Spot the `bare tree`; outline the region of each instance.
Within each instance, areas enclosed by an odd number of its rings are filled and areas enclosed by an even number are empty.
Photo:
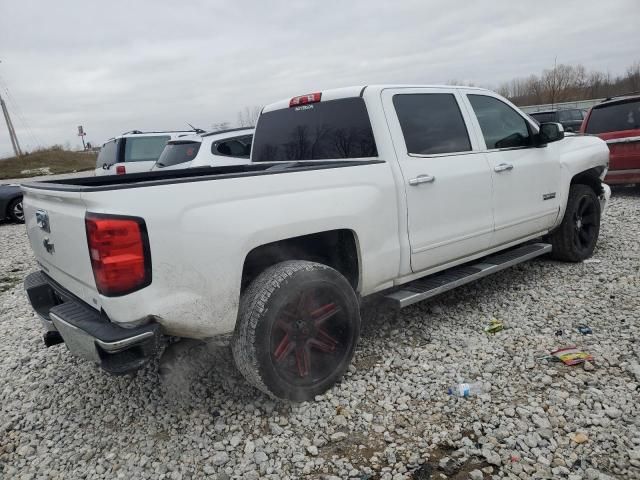
[[[635,61],[631,66],[627,68],[626,73],[626,82],[629,92],[635,92],[640,91],[640,61]]]
[[[263,106],[252,106],[250,107],[246,106],[242,111],[238,112],[238,119],[237,123],[239,127],[251,127],[255,125],[258,117],[262,110]]]
[[[212,131],[215,131],[226,130],[230,128],[230,122],[220,122],[216,123],[213,123],[211,127]]]

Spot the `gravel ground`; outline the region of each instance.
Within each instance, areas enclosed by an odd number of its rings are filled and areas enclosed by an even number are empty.
[[[199,478],[353,478],[358,479],[521,478],[618,479],[640,478],[640,344],[640,274],[640,189],[615,191],[593,262],[569,265],[545,259],[531,262],[393,315],[379,314],[368,319],[354,362],[344,382],[314,402],[295,405],[273,401],[247,386],[234,368],[228,347],[180,345],[159,370],[156,362],[134,376],[114,377],[70,356],[63,344],[47,349],[42,345],[41,330],[18,282],[35,267],[22,226],[2,224],[0,232],[0,478],[126,478],[192,479]],[[595,355],[594,363],[574,367],[535,358],[551,348],[573,344]],[[484,393],[466,400],[448,396],[446,388],[459,381],[483,381]],[[492,336],[482,331],[491,316],[503,320],[508,328]],[[581,335],[575,327],[584,322],[594,330],[592,335]]]

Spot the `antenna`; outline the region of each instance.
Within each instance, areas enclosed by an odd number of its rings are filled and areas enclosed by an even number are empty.
[[[193,126],[193,125],[187,122],[186,122],[191,128],[194,132],[200,134],[205,132],[204,130]]]

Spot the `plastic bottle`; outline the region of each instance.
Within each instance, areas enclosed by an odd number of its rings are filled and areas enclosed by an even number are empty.
[[[448,394],[453,396],[466,398],[467,397],[473,396],[481,394],[483,390],[481,382],[477,382],[473,383],[460,383],[453,386],[448,389]]]

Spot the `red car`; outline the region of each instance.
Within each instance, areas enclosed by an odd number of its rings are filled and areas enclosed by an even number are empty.
[[[610,152],[610,161],[609,170],[604,182],[608,184],[619,184],[640,183],[640,94],[607,100],[592,107],[581,125],[580,133],[596,135],[607,142]]]

